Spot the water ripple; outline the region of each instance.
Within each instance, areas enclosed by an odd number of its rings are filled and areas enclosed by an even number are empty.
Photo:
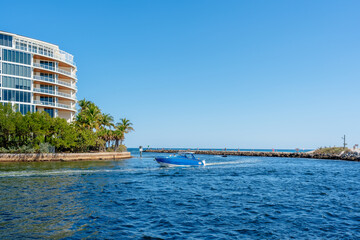
[[[86,238],[95,239],[262,239],[286,239],[290,238],[303,239],[360,239],[360,206],[359,163],[319,160],[275,158],[241,157],[230,156],[226,158],[207,156],[199,156],[206,159],[208,165],[204,167],[176,168],[160,168],[152,158],[139,158],[123,161],[104,161],[64,163],[30,163],[0,164],[0,196],[0,239],[43,238],[59,239],[63,238],[78,239]]]

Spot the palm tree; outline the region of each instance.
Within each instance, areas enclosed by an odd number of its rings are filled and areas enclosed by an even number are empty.
[[[102,128],[108,127],[110,128],[115,126],[113,122],[114,121],[113,117],[109,114],[105,114],[103,113],[100,118],[100,124]]]
[[[97,135],[99,142],[98,146],[105,147],[111,147],[115,145],[115,150],[117,150],[120,144],[122,145],[125,138],[125,134],[134,131],[133,125],[129,120],[125,118],[121,118],[119,124],[118,122],[115,126],[113,117],[109,114],[102,113],[98,106],[96,106],[93,102],[83,99],[78,102],[80,107],[79,112],[76,117],[76,121],[75,123],[79,128],[90,130]]]
[[[100,110],[94,103],[90,102],[89,102],[84,109],[81,109],[81,110],[77,116],[77,125],[78,125],[84,128],[90,129],[94,130],[92,129],[98,130],[100,127],[101,123],[100,123],[102,115]]]
[[[132,131],[134,131],[134,128],[131,126],[134,125],[130,122],[131,121],[125,118],[121,118],[119,123],[116,124],[116,129],[123,133],[123,135],[121,139],[120,138],[120,142],[121,146],[124,139],[124,135]]]
[[[121,141],[121,143],[124,139],[124,132],[118,129],[115,129],[113,132],[113,138],[115,142],[115,150],[116,152],[119,146],[119,142]]]
[[[78,104],[80,107],[81,108],[80,111],[81,112],[87,108],[88,106],[89,104],[90,106],[91,101],[87,101],[84,97],[84,99],[78,101]]]
[[[93,103],[90,103],[85,110],[85,113],[88,119],[90,129],[94,129],[98,130],[100,127],[101,115],[102,117],[100,109]]]
[[[102,114],[99,108],[92,102],[85,99],[78,101],[78,103],[81,109],[80,109],[78,114],[76,117],[76,125],[83,128],[92,129],[98,130],[101,127],[102,123],[101,125]]]

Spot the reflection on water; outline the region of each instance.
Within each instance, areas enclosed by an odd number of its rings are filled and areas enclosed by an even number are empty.
[[[186,238],[202,239],[213,238],[219,239],[245,238],[258,239],[271,238],[275,239],[298,238],[340,238],[355,239],[360,237],[360,206],[359,163],[332,161],[299,159],[244,157],[230,156],[226,158],[215,156],[198,156],[208,162],[206,167],[162,168],[152,158],[158,154],[145,153],[143,158],[137,158],[121,161],[51,162],[31,163],[0,163],[0,239],[43,238],[57,239],[66,238],[80,239],[85,238],[95,239]]]
[[[83,196],[88,192],[86,179],[80,174],[92,173],[100,171],[110,171],[116,166],[121,166],[125,164],[123,161],[86,161],[82,162],[46,162],[24,163],[4,163],[0,164],[0,189],[1,193],[0,200],[0,236],[19,238],[29,237],[58,239],[71,236],[76,232],[81,230],[88,224],[78,225],[82,220],[84,211],[88,209],[87,198]],[[97,188],[92,190],[100,190],[106,179],[98,179]]]
[[[0,171],[4,172],[5,171],[23,171],[30,170],[34,169],[42,171],[47,170],[80,169],[97,169],[106,168],[106,169],[125,164],[124,161],[119,161],[115,162],[109,161],[68,161],[70,162],[62,161],[56,162],[17,162],[13,163],[9,162],[5,162],[0,164]]]
[[[1,218],[0,227],[0,235],[16,238],[23,238],[31,236],[38,238],[44,238],[50,236],[57,239],[73,235],[74,231],[79,230],[74,225],[79,219],[85,207],[83,200],[79,201],[79,193],[75,189],[81,186],[81,178],[78,176],[54,176],[50,178],[46,177],[20,178],[0,178],[0,190],[2,193],[0,199]]]

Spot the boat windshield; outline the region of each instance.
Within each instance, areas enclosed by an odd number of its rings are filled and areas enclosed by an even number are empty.
[[[184,153],[178,153],[179,156],[181,156],[185,157],[189,159],[195,159],[194,155],[193,154],[193,153],[186,152]]]

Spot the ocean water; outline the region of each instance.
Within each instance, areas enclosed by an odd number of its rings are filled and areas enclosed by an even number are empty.
[[[230,148],[226,148],[226,152],[227,151],[241,151],[266,152],[274,152],[272,151],[279,152],[286,152],[290,153],[297,152],[308,152],[314,150],[314,149],[273,149],[243,149],[239,148],[235,149]],[[224,151],[225,149],[225,148],[220,149],[208,148],[149,148],[152,149],[162,149],[181,150],[189,150],[193,151],[196,150],[205,150],[220,151]],[[136,151],[136,149],[131,149],[132,151]]]
[[[54,162],[42,163],[0,163],[0,239],[129,239],[321,239],[360,239],[360,163],[352,162],[328,160],[229,156],[229,157],[197,155],[209,164],[204,167],[188,167],[162,168],[154,160],[154,156],[163,154],[145,153],[140,159],[136,150],[131,150],[136,158],[120,161]]]

